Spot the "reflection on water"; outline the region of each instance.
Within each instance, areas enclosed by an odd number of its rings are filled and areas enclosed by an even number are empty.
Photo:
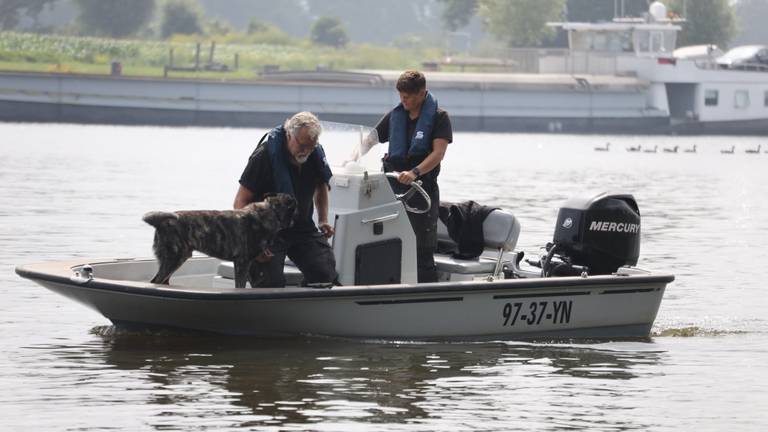
[[[130,402],[139,394],[143,404],[154,406],[153,427],[160,428],[164,425],[189,426],[216,416],[226,416],[223,426],[238,427],[277,424],[329,423],[339,425],[346,422],[395,424],[407,419],[412,424],[432,425],[435,415],[447,426],[451,420],[451,410],[471,408],[476,420],[508,425],[510,419],[499,413],[500,405],[518,405],[515,422],[544,421],[530,404],[533,395],[543,403],[577,395],[581,398],[603,397],[605,392],[616,392],[606,380],[629,380],[649,373],[648,369],[662,361],[663,355],[646,344],[634,343],[631,350],[620,350],[582,345],[559,345],[508,343],[459,344],[357,343],[324,339],[262,340],[170,332],[154,333],[120,331],[110,326],[93,328],[92,332],[98,339],[85,346],[32,346],[26,348],[44,351],[51,361],[66,369],[75,367],[93,372],[80,377],[79,384],[92,386],[127,385],[128,390],[117,397]],[[584,415],[607,408],[581,404]],[[567,405],[558,415],[570,416]],[[578,386],[566,385],[574,379],[582,381]],[[635,424],[640,429],[648,424]],[[537,394],[545,388],[546,395]]]
[[[216,129],[117,128],[84,126],[0,124],[0,351],[0,430],[372,430],[434,431],[439,430],[764,430],[768,422],[768,398],[763,388],[768,380],[768,326],[763,270],[768,258],[768,155],[746,156],[740,149],[757,146],[761,137],[621,137],[507,134],[457,134],[443,165],[440,194],[447,200],[471,199],[513,211],[523,225],[518,247],[533,255],[552,237],[557,210],[566,199],[608,190],[634,193],[642,215],[641,266],[675,273],[676,281],[667,289],[650,340],[595,343],[590,341],[468,344],[376,343],[326,339],[260,340],[190,334],[117,332],[96,314],[14,275],[13,266],[26,262],[77,257],[150,257],[153,231],[140,217],[149,210],[230,208],[244,164],[263,131]],[[622,150],[631,145],[690,148],[695,142],[698,154],[635,154]],[[612,141],[611,152],[593,152],[593,146]],[[737,145],[737,154],[723,157],[718,149]],[[349,154],[323,140],[330,153]]]

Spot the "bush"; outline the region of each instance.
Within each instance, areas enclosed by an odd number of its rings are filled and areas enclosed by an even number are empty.
[[[251,43],[260,44],[285,45],[294,45],[298,42],[285,32],[273,24],[256,19],[252,19],[248,26],[247,32],[248,36],[246,40]]]
[[[224,36],[229,35],[235,33],[235,30],[230,23],[225,20],[219,19],[214,19],[208,21],[205,26],[207,35],[219,35]]]
[[[180,65],[193,62],[197,42],[203,43],[203,50],[207,49],[210,42],[199,36],[185,35],[174,36],[167,41],[133,40],[122,40],[103,38],[45,35],[28,33],[0,32],[0,61],[20,64],[16,68],[23,71],[24,64],[29,65],[29,70],[38,70],[35,65],[48,64],[65,64],[74,71],[102,73],[109,69],[88,69],[90,65],[108,65],[111,60],[120,60],[123,64],[125,72],[129,66],[135,75],[159,75],[168,60],[169,49],[174,48],[175,62]],[[281,70],[312,70],[319,64],[331,65],[340,69],[400,69],[417,68],[423,58],[436,58],[440,56],[439,48],[405,49],[364,45],[352,45],[343,49],[314,45],[308,40],[292,40],[292,45],[261,44],[253,43],[249,39],[260,35],[240,35],[244,40],[238,43],[224,41],[237,35],[230,34],[225,37],[217,37],[216,60],[228,64],[232,64],[235,54],[239,56],[239,70],[225,77],[240,78],[251,78],[266,65],[279,65]]]
[[[311,40],[315,43],[334,47],[338,48],[346,46],[349,41],[349,39],[343,26],[339,18],[333,17],[321,17],[316,20],[311,29]]]

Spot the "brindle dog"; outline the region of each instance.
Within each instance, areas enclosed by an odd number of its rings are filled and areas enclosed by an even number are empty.
[[[279,231],[291,227],[296,207],[296,201],[292,196],[285,194],[277,194],[262,202],[252,203],[239,210],[217,211],[202,210],[198,211],[152,212],[145,214],[143,220],[156,228],[153,247],[154,252],[159,262],[159,270],[150,282],[160,284],[169,284],[170,277],[189,258],[195,250],[216,258],[234,262],[235,288],[244,288],[247,279],[254,288],[260,283],[260,267],[254,258],[271,246]]]

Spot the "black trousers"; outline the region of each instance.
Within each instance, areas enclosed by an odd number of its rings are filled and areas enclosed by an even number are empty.
[[[331,246],[320,231],[305,233],[296,233],[292,232],[284,233],[276,240],[272,247],[273,258],[262,267],[263,273],[261,287],[284,287],[286,283],[284,273],[284,263],[286,255],[292,260],[303,274],[303,285],[319,283],[337,283],[337,278],[335,258]]]
[[[417,248],[417,260],[418,282],[437,282],[438,278],[434,257],[437,245],[437,223],[439,212],[439,187],[435,181],[424,180],[422,186],[430,197],[431,206],[428,212],[421,214],[407,213],[416,238]],[[426,202],[421,195],[416,193],[406,202],[412,207],[420,209],[426,207]],[[411,187],[402,184],[393,179],[389,179],[394,191],[399,194],[406,191]]]

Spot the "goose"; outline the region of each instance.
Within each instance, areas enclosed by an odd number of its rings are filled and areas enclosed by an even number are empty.
[[[607,142],[604,147],[595,147],[594,150],[597,151],[610,151],[610,142]]]
[[[692,148],[688,149],[684,149],[684,152],[689,153],[696,153],[697,151],[697,147],[695,143]]]
[[[657,152],[657,148],[656,144],[652,150],[650,149],[643,150],[643,152],[648,153],[655,153]]]
[[[735,150],[735,145],[728,149],[723,149],[720,151],[722,155],[723,154],[734,154]]]
[[[678,151],[679,146],[677,145],[673,146],[675,147],[669,148],[665,148],[662,150],[666,153],[677,153]]]
[[[627,151],[632,152],[640,152],[641,150],[641,145],[637,145],[636,147],[631,146],[626,148]]]
[[[745,152],[749,154],[759,154],[761,150],[761,144],[759,144],[756,149],[746,149]]]

